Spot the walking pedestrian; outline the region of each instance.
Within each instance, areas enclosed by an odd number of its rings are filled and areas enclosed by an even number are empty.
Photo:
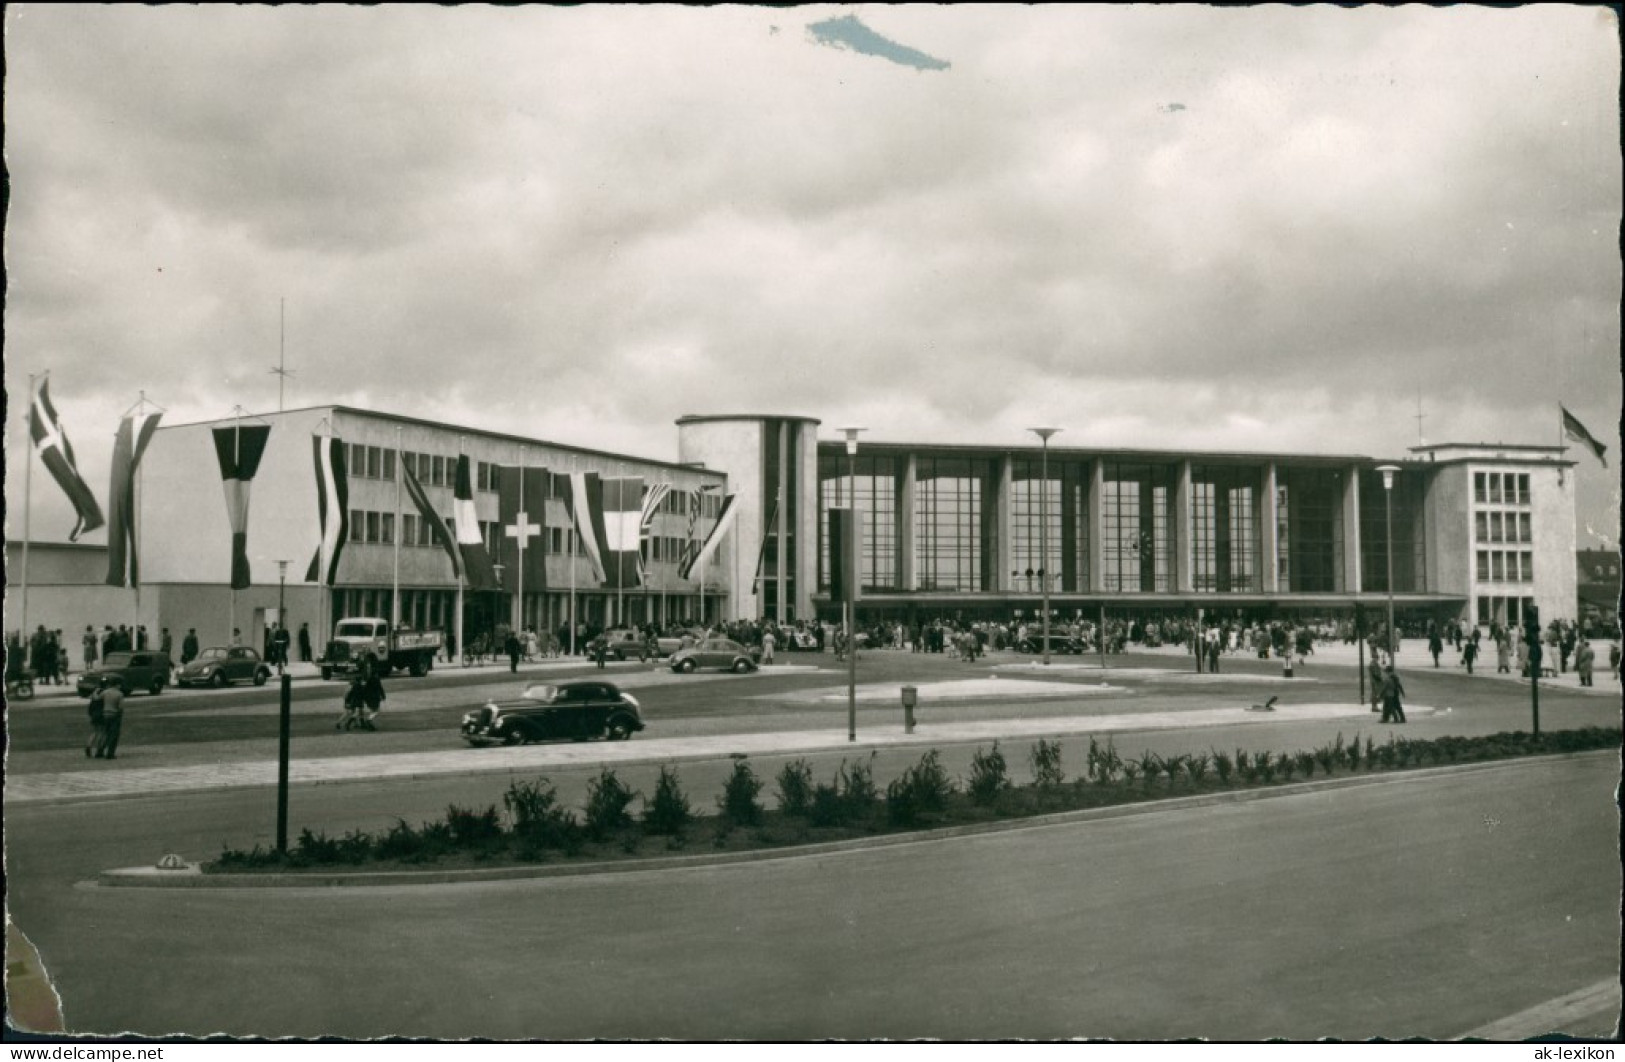
[[[774,662],[774,653],[776,646],[776,639],[772,629],[768,628],[763,632],[762,643],[763,650],[761,664],[771,666]]]
[[[510,673],[517,673],[517,665],[521,655],[522,647],[519,639],[511,630],[507,636],[505,643],[505,649],[510,661]]]
[[[104,679],[101,708],[103,718],[101,744],[96,754],[99,758],[110,760],[115,758],[121,735],[124,692],[118,679],[112,675]]]
[[[312,644],[308,621],[301,623],[297,637],[298,649],[301,662],[307,662],[311,661]]]
[[[1404,692],[1403,686],[1393,668],[1390,664],[1384,671],[1384,678],[1381,692],[1382,702],[1382,713],[1380,721],[1384,723],[1394,722],[1402,724],[1406,722],[1401,699]]]
[[[105,745],[104,691],[108,685],[109,679],[104,677],[98,688],[92,692],[87,705],[87,714],[92,729],[83,752],[87,758],[99,758]]]
[[[1439,667],[1439,659],[1443,649],[1443,642],[1437,630],[1433,630],[1429,636],[1428,650],[1432,657],[1435,669]]]
[[[1469,639],[1462,644],[1462,659],[1465,664],[1468,674],[1472,676],[1474,663],[1478,653],[1478,647],[1476,641]]]
[[[1385,676],[1377,650],[1373,649],[1371,659],[1368,665],[1368,676],[1370,683],[1371,711],[1376,712],[1381,711],[1382,699],[1382,692]]]
[[[182,642],[181,658],[181,664],[184,665],[197,657],[200,651],[199,641],[195,628],[189,628],[187,633]]]
[[[1575,669],[1579,677],[1579,685],[1586,687],[1593,687],[1593,674],[1595,654],[1588,640],[1581,638],[1578,644],[1575,655]]]
[[[92,670],[98,658],[98,651],[99,639],[92,626],[87,625],[82,640],[83,659],[86,671]]]

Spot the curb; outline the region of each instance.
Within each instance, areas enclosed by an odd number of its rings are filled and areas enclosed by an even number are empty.
[[[1013,819],[810,844],[758,849],[745,852],[687,855],[573,865],[534,865],[481,869],[416,871],[382,871],[243,874],[203,874],[200,864],[190,863],[179,869],[148,867],[117,868],[101,872],[93,884],[113,888],[285,888],[411,886],[575,877],[642,872],[658,872],[827,855],[1028,829],[1055,827],[1156,813],[1184,811],[1342,789],[1510,768],[1531,762],[1621,755],[1617,750],[1604,749],[1520,757],[1490,762],[1416,768],[1288,783],[1272,786],[1152,800]]]

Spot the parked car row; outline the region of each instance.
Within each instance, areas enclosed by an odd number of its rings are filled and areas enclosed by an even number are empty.
[[[75,685],[77,695],[87,698],[109,678],[127,694],[142,690],[156,696],[173,680],[177,687],[206,686],[221,688],[237,682],[250,682],[256,686],[263,686],[273,672],[255,649],[239,646],[217,646],[203,649],[197,657],[176,669],[166,653],[146,650],[112,652],[97,666],[80,674]]]

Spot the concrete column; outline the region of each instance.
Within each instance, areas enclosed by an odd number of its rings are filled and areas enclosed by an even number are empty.
[[[1273,461],[1265,466],[1260,516],[1262,551],[1262,586],[1266,593],[1276,594],[1284,592],[1280,579],[1278,529],[1278,493],[1277,466]]]
[[[1180,593],[1188,593],[1193,591],[1193,560],[1191,507],[1190,503],[1192,472],[1190,460],[1183,460],[1179,464],[1173,502],[1174,566],[1173,590]]]
[[[1091,462],[1091,468],[1088,492],[1090,569],[1087,590],[1099,594],[1104,588],[1104,544],[1103,497],[1104,493],[1103,462],[1097,458]]]
[[[1363,591],[1361,563],[1361,525],[1360,468],[1352,467],[1345,471],[1346,480],[1342,509],[1342,518],[1344,529],[1343,591],[1349,593],[1359,593]]]
[[[899,490],[897,503],[899,584],[904,590],[912,592],[918,590],[917,561],[916,510],[917,456],[911,452],[907,457]]]
[[[778,500],[777,533],[775,573],[776,587],[775,622],[782,625],[787,619],[787,605],[789,550],[789,527],[794,509],[790,495],[790,440],[791,422],[782,419],[778,424],[778,481],[775,489]]]
[[[1001,458],[999,483],[995,501],[995,517],[994,524],[997,528],[999,539],[997,546],[998,567],[991,582],[993,589],[1009,592],[1013,590],[1010,574],[1013,563],[1013,548],[1012,535],[1013,525],[1011,500],[1013,473],[1013,457],[1007,453]]]

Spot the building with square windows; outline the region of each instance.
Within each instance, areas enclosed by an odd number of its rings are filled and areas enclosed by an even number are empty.
[[[320,630],[339,617],[370,615],[451,631],[460,599],[467,636],[507,623],[548,631],[566,626],[673,625],[739,619],[838,620],[842,603],[830,598],[829,515],[856,505],[862,622],[1036,616],[1046,590],[1057,617],[1204,612],[1246,618],[1347,618],[1357,605],[1385,608],[1391,592],[1403,626],[1449,621],[1517,624],[1535,607],[1543,620],[1577,618],[1575,469],[1563,447],[1455,444],[1415,447],[1393,462],[1362,455],[1171,451],[860,440],[854,454],[810,417],[752,414],[686,416],[678,420],[675,462],[335,405],[253,417],[271,430],[253,485],[246,530],[253,585],[231,591],[231,530],[211,438],[228,421],[159,427],[142,461],[137,492],[141,594],[70,580],[35,585],[31,622],[66,629],[121,621],[224,640],[235,626],[254,639],[280,615]],[[635,577],[610,576],[590,563],[565,497],[576,473],[633,481],[641,491],[665,488],[636,535]],[[468,457],[479,532],[500,569],[497,589],[460,595],[449,557],[403,494],[401,469],[409,468],[440,515],[450,517],[458,456]],[[342,440],[349,470],[349,538],[331,587],[305,581],[321,537],[312,439],[323,434]],[[729,526],[703,565],[686,567],[715,524],[729,498]],[[516,507],[502,495],[503,470],[522,470],[532,493]],[[17,585],[19,543],[8,543],[8,580]],[[68,573],[94,566],[77,546]],[[1379,469],[1397,465],[1391,488]]]

